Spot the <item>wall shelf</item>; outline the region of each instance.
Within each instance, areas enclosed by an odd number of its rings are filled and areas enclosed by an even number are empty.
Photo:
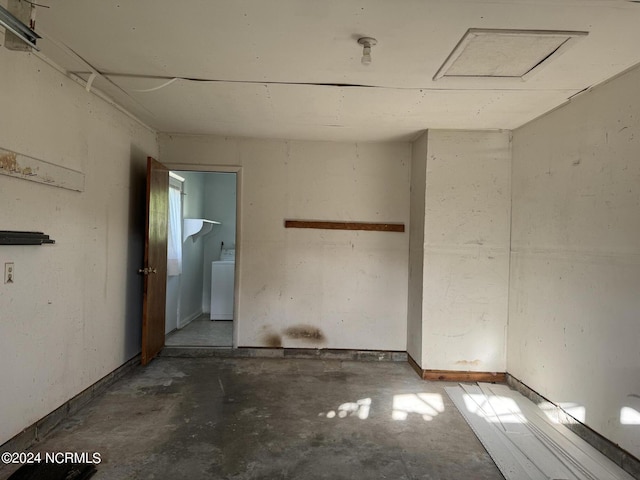
[[[192,237],[192,241],[195,243],[196,239],[209,233],[212,231],[214,225],[219,225],[222,223],[217,221],[205,219],[184,219],[183,224],[183,242],[187,240],[187,238]]]
[[[405,225],[400,223],[381,223],[359,222],[329,221],[297,220],[285,220],[285,228],[303,228],[320,229],[343,230],[358,230],[373,231],[396,232],[405,232]]]
[[[31,245],[54,244],[55,240],[49,238],[49,236],[41,232],[13,231],[0,231],[0,245]]]

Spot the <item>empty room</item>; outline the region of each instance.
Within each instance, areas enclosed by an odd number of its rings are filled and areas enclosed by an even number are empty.
[[[0,0],[0,360],[0,479],[414,479],[640,479],[640,2],[629,0],[316,0],[242,1]]]

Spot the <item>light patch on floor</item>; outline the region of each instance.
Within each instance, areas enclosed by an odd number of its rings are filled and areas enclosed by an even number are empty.
[[[341,404],[336,410],[331,410],[326,413],[322,412],[318,415],[331,419],[332,418],[345,418],[348,416],[355,416],[362,420],[368,419],[371,403],[371,398],[364,398],[366,399],[361,399],[355,402],[349,402]]]

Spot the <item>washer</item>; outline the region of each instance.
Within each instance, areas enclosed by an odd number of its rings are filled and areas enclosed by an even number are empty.
[[[210,320],[233,320],[234,308],[234,284],[235,260],[212,261],[211,301]]]

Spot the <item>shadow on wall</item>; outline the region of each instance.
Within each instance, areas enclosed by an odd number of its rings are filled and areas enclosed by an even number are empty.
[[[146,186],[146,174],[147,154],[137,146],[132,144],[130,156],[129,195],[128,234],[126,275],[126,305],[124,326],[125,330],[124,354],[127,359],[134,357],[141,351],[141,335],[143,284],[143,277],[137,273],[137,269],[142,267],[144,257]]]

